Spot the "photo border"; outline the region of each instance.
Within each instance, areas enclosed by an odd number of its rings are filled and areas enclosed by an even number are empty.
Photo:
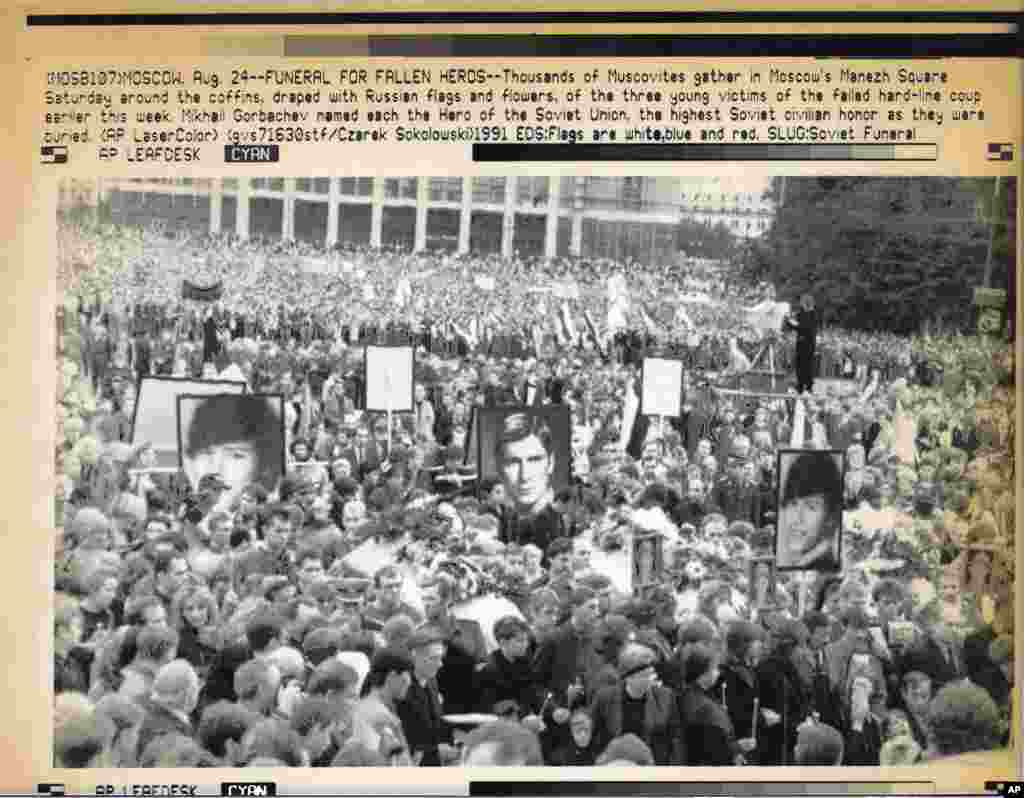
[[[417,358],[416,347],[406,344],[363,344],[363,412],[368,413],[388,413],[388,408],[369,407],[368,403],[369,395],[368,376],[369,352],[370,348],[379,349],[411,349],[410,399],[408,408],[392,408],[390,413],[415,413],[415,391]]]
[[[282,441],[281,475],[278,482],[288,474],[287,463],[288,459],[287,428],[284,413],[285,398],[283,394],[270,392],[268,393],[221,394],[204,395],[200,394],[185,394],[177,396],[176,405],[176,423],[178,438],[179,464],[179,471],[184,472],[184,458],[181,435],[181,400],[210,399],[244,396],[248,398],[277,399],[281,402],[280,422]]]
[[[811,569],[780,565],[778,560],[781,513],[781,503],[783,484],[781,464],[784,455],[819,454],[840,455],[840,489],[844,490],[847,468],[846,453],[837,449],[800,449],[786,448],[776,451],[776,483],[775,487],[776,513],[774,524],[775,531],[772,551],[776,561],[775,572],[805,572],[842,574],[844,565],[843,546],[844,535],[845,505],[841,505],[837,535],[837,545],[836,568],[828,570],[817,568]]]

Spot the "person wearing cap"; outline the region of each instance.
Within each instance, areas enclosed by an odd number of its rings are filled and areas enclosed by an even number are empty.
[[[839,467],[831,453],[804,452],[796,456],[786,473],[778,515],[778,533],[777,554],[779,567],[823,571],[839,571],[839,542],[843,504],[843,482]]]
[[[401,720],[404,733],[414,760],[419,759],[420,766],[435,767],[452,762],[460,756],[458,750],[450,744],[450,733],[442,718],[445,712],[435,679],[443,663],[446,645],[443,632],[428,625],[416,630],[408,643],[414,666],[413,678],[404,699],[396,701],[396,712]]]
[[[553,477],[555,470],[554,440],[552,431],[543,417],[519,412],[506,416],[495,444],[494,454],[509,500],[515,511],[515,538],[520,544],[533,543],[545,551],[551,540],[559,534],[561,529],[561,518],[552,506],[554,498]]]
[[[649,647],[630,642],[619,653],[619,684],[603,688],[595,695],[591,705],[594,741],[597,749],[601,750],[613,739],[623,734],[634,734],[650,746],[656,765],[684,765],[683,733],[676,696],[670,689],[657,684],[655,668],[656,656]]]

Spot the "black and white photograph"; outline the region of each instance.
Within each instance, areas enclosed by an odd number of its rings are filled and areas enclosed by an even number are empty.
[[[471,767],[481,762],[480,735],[514,745],[526,764],[563,768],[618,763],[638,767],[915,766],[920,773],[956,744],[962,723],[970,723],[972,751],[1000,751],[1008,747],[1013,591],[1013,478],[1002,466],[1013,432],[1017,183],[1014,179],[772,175],[723,164],[721,174],[549,175],[519,173],[405,177],[247,174],[243,168],[222,178],[64,178],[59,185],[53,679],[53,761],[58,768],[234,768]],[[973,529],[1007,558],[994,578],[993,549],[960,544]],[[963,594],[991,593],[981,618]]]
[[[778,569],[835,572],[840,570],[841,546],[844,504],[844,452],[812,450],[781,450],[778,455],[778,469],[776,559]]]
[[[251,394],[230,394],[200,395],[182,394],[177,397],[177,425],[181,467],[194,491],[198,491],[205,481],[214,483],[221,494],[214,510],[225,510],[233,506],[249,486],[258,485],[268,492],[276,490],[285,471],[285,431],[283,397],[279,395]]]
[[[507,505],[521,521],[547,528],[557,528],[559,515],[554,505],[556,496],[570,485],[571,449],[570,411],[565,406],[525,407],[481,408],[478,413],[478,468],[481,481],[497,479],[503,487]]]
[[[199,380],[182,377],[167,377],[145,376],[139,380],[137,399],[135,400],[130,439],[133,446],[146,446],[151,449],[154,459],[153,466],[177,470],[180,465],[180,455],[178,445],[177,402],[179,395],[242,394],[247,390],[245,381],[217,380]]]

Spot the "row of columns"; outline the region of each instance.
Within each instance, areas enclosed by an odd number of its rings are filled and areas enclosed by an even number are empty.
[[[518,193],[517,176],[506,176],[505,181],[501,252],[506,257],[513,255]],[[549,181],[548,199],[545,216],[545,256],[554,258],[557,254],[561,191],[561,180],[552,177]],[[417,184],[415,231],[415,251],[426,249],[430,185],[429,178],[418,178]],[[469,252],[472,215],[473,177],[463,177],[457,250],[460,254]],[[374,179],[371,197],[371,247],[381,247],[385,201],[385,180]],[[339,180],[331,179],[327,196],[327,219],[326,244],[331,247],[338,242],[340,210],[342,203]],[[249,206],[252,195],[250,180],[238,178],[235,232],[240,238],[248,239],[250,222]],[[286,178],[284,182],[282,235],[287,241],[295,237],[295,178]],[[220,234],[222,226],[223,189],[219,180],[210,191],[211,233]],[[571,214],[572,228],[569,252],[578,256],[582,250],[583,214],[577,210]]]

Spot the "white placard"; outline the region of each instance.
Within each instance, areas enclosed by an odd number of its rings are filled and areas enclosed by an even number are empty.
[[[156,457],[155,466],[177,469],[179,462],[178,441],[177,398],[182,395],[241,394],[246,392],[245,381],[216,380],[211,381],[155,377],[144,377],[139,386],[132,431],[132,446],[137,447],[149,442]]]
[[[489,291],[494,291],[496,283],[494,278],[490,276],[477,275],[475,278],[475,285],[482,290]]]
[[[366,350],[366,410],[390,412],[408,412],[413,410],[413,369],[414,357],[412,347],[390,347],[368,346]]]
[[[658,358],[645,358],[643,364],[643,378],[641,396],[641,406],[643,414],[648,415],[674,417],[680,415],[683,380],[683,361]]]

